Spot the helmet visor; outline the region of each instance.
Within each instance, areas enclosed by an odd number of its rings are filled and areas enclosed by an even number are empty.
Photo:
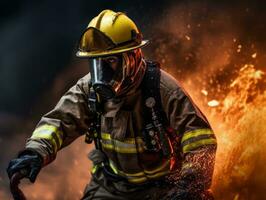
[[[113,48],[116,46],[110,38],[108,37],[102,32],[92,27],[88,27],[82,35],[79,44],[79,50],[83,52],[100,51],[108,50]]]

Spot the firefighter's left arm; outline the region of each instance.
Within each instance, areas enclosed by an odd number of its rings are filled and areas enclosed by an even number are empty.
[[[91,114],[88,108],[88,90],[89,74],[81,79],[61,97],[55,108],[43,116],[38,124],[31,137],[27,140],[26,147],[27,150],[31,150],[37,152],[43,159],[43,165],[46,165],[54,160],[58,151],[69,144],[88,130],[88,126],[91,120]]]
[[[207,145],[197,149],[186,154],[184,159],[179,181],[177,182],[178,190],[177,199],[189,199],[193,200],[204,199],[209,199],[211,195],[210,187],[213,173],[214,165],[215,153],[216,149],[215,145]]]
[[[182,150],[183,160],[182,167],[178,184],[181,199],[202,199],[195,196],[200,195],[210,188],[214,167],[214,163],[217,143],[216,138],[210,125],[206,118],[196,105],[193,102],[187,93],[180,87],[172,93],[167,105],[168,117],[170,120],[170,124],[177,132],[180,138],[180,143]]]

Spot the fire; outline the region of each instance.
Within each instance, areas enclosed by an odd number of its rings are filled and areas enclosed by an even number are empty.
[[[215,107],[219,105],[219,102],[216,100],[212,100],[208,102],[208,106],[213,107]]]
[[[203,89],[202,88],[201,93],[206,96],[208,95],[208,91]]]
[[[265,199],[264,194],[266,190],[266,172],[265,168],[266,158],[265,150],[266,142],[266,102],[265,71],[257,69],[260,65],[266,66],[260,58],[264,53],[259,40],[253,41],[243,40],[249,37],[243,37],[242,29],[238,30],[238,25],[233,23],[233,20],[228,20],[226,11],[222,9],[220,13],[210,15],[202,21],[199,16],[205,16],[206,10],[202,4],[187,4],[183,6],[172,7],[167,10],[167,16],[156,20],[157,29],[152,30],[153,41],[151,51],[146,55],[154,57],[160,62],[165,70],[175,76],[185,87],[198,105],[207,116],[217,136],[218,145],[212,189],[217,200],[249,200]],[[55,162],[43,170],[34,185],[25,185],[23,189],[30,199],[80,199],[82,191],[89,179],[89,172],[90,164],[86,157],[86,153],[90,148],[80,139],[65,150],[60,152]],[[66,72],[58,78],[61,84],[55,85],[54,94],[48,96],[59,95],[59,89],[66,80]],[[81,70],[75,66],[68,70],[68,76]],[[7,199],[5,193],[0,190],[0,199]],[[218,85],[217,73],[222,73],[222,79]],[[231,73],[238,69],[236,74]],[[253,64],[242,64],[252,62]],[[237,34],[241,33],[242,37]]]
[[[264,151],[264,147],[266,143],[266,137],[265,133],[266,129],[266,91],[263,87],[265,84],[265,72],[256,69],[255,65],[246,64],[239,70],[235,79],[228,83],[224,91],[225,95],[219,99],[209,101],[205,98],[198,102],[200,104],[207,115],[216,133],[218,141],[218,146],[213,184],[213,188],[216,198],[222,200],[233,199],[235,200],[262,199],[262,195],[259,189],[255,190],[253,185],[261,185],[260,187],[265,188],[264,183],[266,176],[263,170],[266,159]]]

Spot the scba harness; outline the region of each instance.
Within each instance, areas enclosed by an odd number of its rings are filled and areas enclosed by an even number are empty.
[[[147,68],[140,87],[143,99],[142,106],[143,107],[144,123],[142,134],[145,145],[145,150],[149,152],[161,152],[164,158],[170,159],[170,170],[174,168],[178,150],[179,144],[179,139],[177,135],[169,125],[169,121],[163,109],[161,100],[160,87],[160,80],[161,74],[160,67],[159,63],[151,61],[146,61]],[[95,166],[101,166],[105,175],[113,180],[120,180],[125,178],[112,173],[113,171],[109,164],[108,159],[105,154],[102,150],[101,137],[101,121],[102,109],[103,107],[94,91],[90,84],[90,93],[88,101],[90,110],[93,112],[94,118],[86,135],[85,140],[87,143],[91,143],[94,141],[97,153],[93,152],[89,155]]]

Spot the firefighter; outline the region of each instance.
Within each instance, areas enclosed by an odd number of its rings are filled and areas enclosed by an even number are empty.
[[[10,161],[7,171],[10,179],[18,173],[34,182],[41,169],[55,159],[57,152],[72,142],[77,138],[84,135],[88,143],[94,142],[95,148],[90,152],[89,157],[93,163],[91,180],[85,189],[83,199],[122,199],[159,199],[196,200],[213,198],[209,190],[213,172],[216,147],[216,138],[206,118],[203,114],[176,80],[160,68],[159,63],[144,59],[141,48],[148,44],[148,40],[143,40],[142,35],[132,20],[123,13],[109,10],[104,10],[90,22],[80,39],[77,56],[88,60],[90,73],[82,78],[64,94],[53,110],[43,116],[30,137],[27,141],[25,149],[19,153],[18,157]]]

